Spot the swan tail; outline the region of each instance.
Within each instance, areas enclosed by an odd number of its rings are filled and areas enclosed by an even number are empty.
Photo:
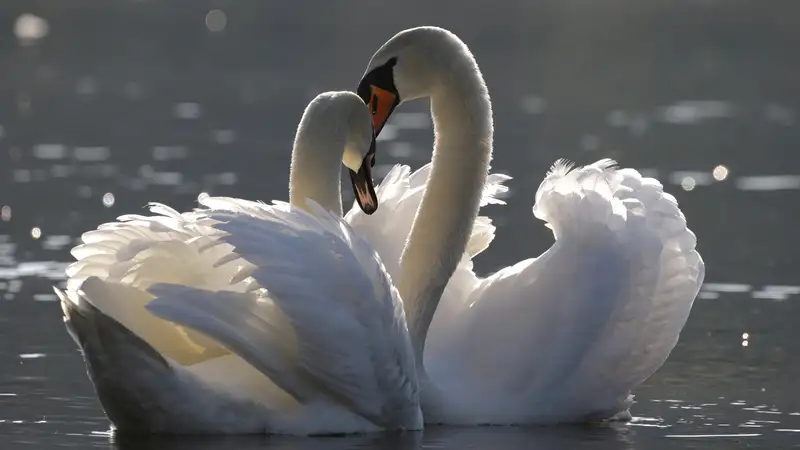
[[[245,294],[205,292],[174,285],[155,285],[149,291],[159,297],[147,307],[157,315],[211,336],[256,367],[302,403],[321,394],[382,427],[412,423],[418,412],[418,390],[411,346],[408,339],[402,305],[380,261],[369,245],[353,232],[343,221],[309,200],[314,215],[288,207],[266,207],[260,217],[214,210],[204,212],[224,241],[233,247],[234,256],[223,261],[247,268],[247,275],[264,288]]]
[[[471,349],[460,360],[481,361],[481,368],[466,363],[475,386],[485,385],[486,393],[519,405],[508,420],[524,418],[531,421],[570,421],[608,418],[619,413],[623,415],[632,402],[631,391],[662,365],[677,341],[703,279],[703,264],[695,248],[696,241],[673,197],[665,193],[657,181],[642,177],[631,169],[617,170],[614,161],[602,160],[583,168],[573,168],[563,160],[556,163],[539,188],[533,214],[548,223],[557,240],[540,258],[526,260],[502,270],[482,281],[468,299],[462,347]],[[496,350],[529,345],[534,350],[522,358],[514,351]],[[516,368],[500,373],[490,367]],[[498,405],[498,412],[509,412]],[[495,379],[490,384],[480,380]],[[483,409],[491,411],[491,403]]]

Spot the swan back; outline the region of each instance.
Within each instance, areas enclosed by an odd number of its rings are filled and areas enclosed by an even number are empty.
[[[351,170],[358,171],[364,159],[374,144],[374,138],[369,110],[355,93],[344,91],[335,91],[321,93],[309,103],[304,112],[297,129],[293,148],[290,172],[290,205],[306,208],[306,199],[313,199],[328,211],[342,213],[340,175],[340,161]]]

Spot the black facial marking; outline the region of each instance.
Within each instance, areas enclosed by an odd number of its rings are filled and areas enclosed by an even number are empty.
[[[393,71],[394,67],[397,63],[397,57],[392,57],[384,64],[374,69],[363,77],[357,89],[357,93],[364,103],[371,106],[370,113],[374,116],[378,113],[380,106],[380,99],[376,95],[373,100],[373,86],[388,92],[394,94],[394,103],[389,106],[389,114],[401,101],[400,97],[394,82],[394,75]],[[370,149],[365,159],[362,163],[367,164],[370,169],[376,164],[374,139],[373,145]],[[380,129],[373,129],[375,138],[382,131],[382,125]]]
[[[366,104],[369,104],[372,96],[371,86],[375,86],[397,95],[397,90],[394,83],[393,69],[397,62],[397,57],[393,57],[382,65],[377,67],[367,74],[361,81],[356,92]],[[373,107],[373,115],[376,112]],[[398,102],[399,104],[399,95]]]

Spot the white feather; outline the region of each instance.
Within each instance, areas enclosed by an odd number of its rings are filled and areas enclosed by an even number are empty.
[[[83,244],[72,250],[77,261],[68,268],[67,291],[57,290],[70,334],[82,349],[89,374],[107,414],[119,431],[162,433],[270,433],[307,434],[368,432],[386,429],[420,429],[422,425],[415,368],[401,304],[387,274],[371,247],[340,219],[330,216],[320,205],[311,207],[320,220],[284,202],[268,204],[224,197],[200,197],[198,209],[184,214],[158,202],[147,205],[152,215],[128,214],[83,235]],[[341,205],[327,190],[338,183],[342,154],[366,154],[373,136],[368,108],[355,93],[322,93],[307,107],[296,138],[291,180],[294,187],[308,187],[290,198],[292,205],[302,204],[305,196],[326,199],[328,207]]]
[[[462,296],[445,293],[440,304],[451,317],[445,322],[435,318],[426,345],[425,365],[432,380],[440,386],[449,402],[441,412],[426,410],[426,422],[467,423],[546,423],[603,418],[625,413],[631,402],[631,391],[662,365],[676,343],[704,277],[704,264],[694,247],[695,239],[673,197],[662,192],[660,184],[630,169],[615,170],[613,161],[603,160],[589,166],[576,169],[558,161],[539,187],[534,215],[549,222],[557,239],[553,246],[539,258],[522,261],[481,280],[469,277],[460,279]]]
[[[265,208],[258,218],[212,210],[206,212],[208,217],[218,222],[215,228],[226,233],[223,239],[234,247],[233,252],[257,268],[252,275],[261,285],[269,287],[271,299],[290,325],[273,326],[275,315],[262,313],[260,304],[269,300],[250,295],[230,296],[222,301],[214,297],[227,295],[223,292],[204,294],[182,286],[154,286],[151,290],[159,298],[147,307],[160,316],[210,335],[240,355],[272,357],[257,349],[274,347],[273,341],[286,334],[287,329],[293,331],[297,349],[297,375],[285,367],[261,370],[283,387],[275,375],[292,374],[285,382],[291,382],[303,374],[310,377],[310,386],[321,386],[341,402],[383,427],[392,427],[394,418],[407,416],[418,395],[417,381],[401,303],[380,261],[369,245],[352,231],[346,223],[313,204],[313,208],[319,219],[299,209]],[[274,362],[261,362],[245,357],[258,368],[276,366]],[[283,388],[291,392],[299,390]]]
[[[428,182],[432,164],[428,163],[415,171],[404,165],[395,165],[387,174],[375,191],[381,207],[369,217],[355,204],[345,216],[345,220],[361,235],[369,242],[381,257],[389,273],[396,277],[400,272],[399,264],[401,255]],[[486,249],[495,237],[495,227],[489,217],[480,216],[475,219],[466,251],[470,259]],[[498,197],[507,192],[509,188],[502,184],[511,179],[508,175],[496,173],[490,175],[483,191],[481,206],[492,204],[502,205],[506,203]],[[461,266],[468,264],[466,259]]]
[[[421,402],[426,423],[479,424],[519,424],[567,422],[626,416],[632,390],[663,363],[676,343],[704,277],[704,263],[695,249],[696,241],[673,197],[664,193],[661,184],[630,169],[618,170],[609,158],[579,169],[563,159],[554,164],[537,190],[532,213],[552,229],[556,241],[540,258],[523,260],[481,280],[471,270],[468,250],[485,248],[469,244],[488,181],[495,127],[489,91],[476,60],[465,43],[448,30],[427,25],[401,31],[384,43],[372,56],[361,86],[381,81],[370,77],[374,70],[390,70],[398,98],[429,98],[435,139],[432,162],[423,200],[404,212],[402,199],[390,213],[407,233],[407,222],[414,221],[407,243],[396,243],[403,253],[401,268],[388,270],[396,276],[405,307],[420,378]],[[382,241],[381,255],[389,266],[399,252]],[[407,171],[390,178],[394,183],[407,175]]]
[[[92,246],[133,236],[148,236],[147,245],[131,239],[113,255],[76,251],[85,257],[73,265],[76,276],[93,267],[106,267],[103,279],[90,275],[75,289],[59,293],[72,334],[85,353],[89,370],[108,415],[119,429],[174,433],[226,433],[257,432],[307,434],[372,431],[387,428],[415,428],[421,426],[417,382],[402,307],[388,275],[370,246],[342,221],[314,205],[322,220],[282,202],[273,206],[236,199],[208,198],[203,202],[218,209],[201,209],[176,217],[170,208],[154,207],[175,222],[173,228],[145,233],[156,220],[130,217],[106,229],[124,233],[105,232]],[[226,372],[203,369],[227,361],[240,368]],[[146,392],[149,400],[129,405],[140,392]],[[254,412],[255,417],[237,417],[244,411]],[[122,265],[126,270],[107,270]],[[175,232],[185,238],[176,241]],[[209,245],[214,238],[222,242]]]

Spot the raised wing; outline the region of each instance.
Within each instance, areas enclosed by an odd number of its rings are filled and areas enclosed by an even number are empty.
[[[202,227],[197,226],[191,213],[182,214],[165,205],[153,203],[148,207],[153,215],[123,215],[116,222],[106,223],[82,235],[82,244],[71,250],[77,261],[68,267],[67,291],[74,293],[83,290],[95,308],[117,321],[170,359],[184,365],[190,365],[226,354],[226,350],[217,343],[199,334],[156,318],[143,308],[153,298],[145,290],[154,283],[168,283],[181,284],[206,289],[224,286],[243,293],[249,289],[244,281],[231,287],[229,281],[235,272],[235,267],[215,268],[214,263],[229,250],[222,244],[205,253],[199,250],[215,242]]]
[[[376,212],[367,217],[356,204],[345,216],[345,220],[361,235],[365,238],[380,255],[389,273],[395,276],[399,273],[399,260],[407,238],[411,230],[412,224],[426,188],[432,164],[428,163],[412,173],[407,165],[395,165],[388,173],[376,190],[380,206]],[[466,252],[471,259],[488,247],[495,236],[495,228],[490,218],[482,215],[476,218]],[[484,190],[480,206],[491,204],[506,204],[500,197],[509,190],[502,184],[512,178],[503,174],[490,174]]]
[[[675,345],[703,280],[705,266],[695,248],[696,240],[674,198],[654,179],[644,178],[633,169],[616,170],[612,160],[602,160],[589,166],[572,170],[566,163],[558,161],[538,189],[533,215],[547,222],[557,240],[540,258],[522,261],[480,281],[468,296],[448,338],[457,343],[446,352],[426,355],[426,360],[462,373],[466,386],[474,386],[475,395],[497,399],[498,411],[512,411],[528,420],[573,420],[580,417],[607,417],[628,408],[630,391],[661,366]],[[482,411],[491,416],[492,401]]]
[[[310,379],[317,389],[379,425],[385,426],[404,415],[418,413],[418,388],[413,355],[401,302],[379,258],[366,241],[344,222],[309,200],[313,215],[285,204],[250,204],[253,210],[227,211],[220,208],[197,211],[197,223],[217,230],[215,238],[233,247],[232,252],[216,264],[239,266],[235,281],[251,278],[261,287],[245,295],[193,292],[179,285],[157,285],[150,291],[159,297],[147,307],[154,314],[212,337],[269,375],[276,383],[302,400],[305,387],[286,386],[282,379]],[[283,337],[282,348],[275,347]]]

